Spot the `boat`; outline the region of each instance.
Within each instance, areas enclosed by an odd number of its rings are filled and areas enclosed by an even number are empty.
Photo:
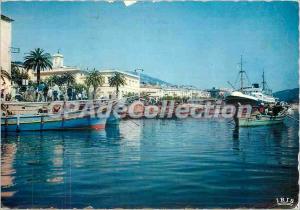
[[[242,93],[244,92],[238,91],[234,91],[227,95],[225,99],[226,103],[230,104],[234,104],[238,102],[242,104],[250,104],[255,105],[259,102],[257,98],[253,96]]]
[[[9,132],[32,131],[58,130],[79,129],[94,129],[99,130],[105,128],[106,121],[105,117],[101,118],[96,115],[85,114],[79,110],[74,112],[54,114],[28,114],[20,115],[2,116],[1,121],[1,132]]]
[[[225,97],[225,101],[230,104],[234,104],[234,103],[238,102],[242,104],[249,104],[253,105],[261,103],[269,104],[273,104],[277,102],[277,99],[272,96],[272,90],[267,87],[267,83],[266,83],[264,71],[263,72],[262,79],[263,79],[262,83],[262,87],[257,83],[255,83],[250,86],[244,86],[245,76],[248,80],[247,72],[243,69],[243,59],[241,55],[240,69],[239,73],[240,81],[240,87],[241,88],[237,89],[229,82],[228,82],[235,90],[230,93]]]
[[[1,102],[1,107],[2,115],[19,115],[28,114],[49,113],[55,113],[56,111],[54,108],[57,106],[64,106],[69,108],[70,110],[72,106],[73,107],[76,108],[80,110],[87,104],[94,104],[97,106],[107,105],[109,102],[113,102],[113,100],[106,100],[101,99],[97,100],[82,100],[66,101],[62,101],[40,102]],[[73,109],[74,112],[77,109]]]
[[[245,127],[267,125],[281,124],[284,120],[287,115],[286,114],[282,114],[282,115],[275,116],[267,115],[258,115],[245,118],[235,118],[236,126],[242,127]]]
[[[280,102],[272,96],[272,91],[268,88],[265,80],[265,76],[263,71],[262,80],[262,88],[259,87],[259,84],[254,84],[250,87],[244,87],[244,77],[248,77],[243,67],[243,60],[241,55],[240,69],[239,73],[240,81],[240,89],[233,91],[225,97],[226,104],[233,104],[237,108],[241,105],[251,105],[252,109],[250,116],[237,117],[237,115],[234,116],[234,119],[236,126],[241,127],[255,126],[266,125],[270,125],[283,123],[286,116],[288,116],[288,112],[290,108],[285,102]],[[233,85],[229,81],[228,83],[235,89]]]

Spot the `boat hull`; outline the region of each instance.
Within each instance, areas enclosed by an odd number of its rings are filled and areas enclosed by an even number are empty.
[[[276,117],[270,116],[263,116],[259,117],[255,117],[245,118],[240,118],[236,119],[236,122],[239,127],[246,127],[255,126],[270,125],[279,124],[283,123],[285,116],[274,116]]]
[[[247,95],[244,94],[240,92],[236,91],[234,93],[233,91],[230,95],[226,96],[225,100],[227,104],[235,104],[239,103],[243,104],[256,105],[258,102],[258,100],[254,97]]]
[[[35,131],[56,130],[79,129],[95,129],[99,130],[105,128],[106,118],[101,118],[94,116],[93,117],[89,116],[79,116],[81,117],[76,116],[65,118],[60,115],[56,116],[52,116],[48,115],[44,116],[21,116],[1,117],[1,132],[10,132],[31,131]]]
[[[121,121],[120,117],[115,116],[114,114],[110,114],[110,115],[107,119],[106,124],[107,126],[114,125],[119,125],[120,123],[120,119]]]

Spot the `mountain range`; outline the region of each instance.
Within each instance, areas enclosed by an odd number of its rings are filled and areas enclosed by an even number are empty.
[[[289,89],[280,91],[273,93],[273,96],[277,98],[281,101],[284,101],[290,103],[294,103],[299,102],[299,88],[295,88],[293,89]]]
[[[141,83],[154,85],[167,86],[173,86],[173,84],[169,83],[159,79],[149,76],[145,74],[141,73],[140,75],[141,81]],[[129,71],[127,72],[135,75],[138,75],[138,73],[134,71]]]

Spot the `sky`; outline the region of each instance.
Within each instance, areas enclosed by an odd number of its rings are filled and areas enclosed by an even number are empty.
[[[235,83],[239,68],[238,63],[242,54],[245,62],[244,67],[251,83],[260,82],[263,68],[269,87],[276,91],[298,87],[298,35],[298,7],[297,2],[141,2],[128,6],[121,2],[4,2],[1,6],[2,13],[14,19],[12,45],[21,49],[20,54],[13,54],[13,60],[22,61],[25,54],[34,49],[39,47],[52,54],[59,50],[65,57],[65,65],[76,66],[81,68],[112,69],[131,71],[137,68],[143,68],[145,74],[179,85],[193,85],[203,89],[215,87],[230,87],[227,82]]]

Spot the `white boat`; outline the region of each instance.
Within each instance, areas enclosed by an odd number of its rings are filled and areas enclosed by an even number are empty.
[[[261,88],[257,83],[253,84],[249,87],[245,87],[244,84],[245,77],[248,78],[247,74],[246,73],[243,69],[243,61],[241,56],[241,62],[240,64],[241,68],[239,72],[240,80],[240,88],[228,94],[225,99],[228,103],[235,103],[239,102],[242,103],[255,104],[260,103],[273,104],[277,102],[276,97],[275,99],[272,95],[272,91],[271,90],[267,88],[267,84],[265,80],[265,76],[263,71],[262,79],[263,77],[262,86]],[[229,83],[234,89],[235,89],[234,86]]]
[[[258,99],[256,97],[242,93],[241,91],[234,91],[232,92],[228,95],[227,95],[225,99],[227,103],[235,103],[239,102],[244,104],[248,104],[248,103],[250,104],[259,102],[258,101]]]

